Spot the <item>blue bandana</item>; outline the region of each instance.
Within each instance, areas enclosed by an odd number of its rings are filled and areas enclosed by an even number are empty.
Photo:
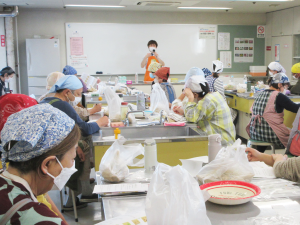
[[[54,93],[58,91],[58,90],[65,89],[76,90],[82,88],[83,86],[81,82],[76,76],[70,75],[66,75],[58,80],[51,88],[49,92],[50,93]]]
[[[282,73],[279,73],[275,74],[273,77],[272,75],[272,79],[271,83],[288,83],[290,82],[288,76],[287,78],[286,74]]]
[[[64,67],[62,73],[66,75],[73,75],[77,74],[77,71],[74,67],[70,66],[69,66],[68,65]]]
[[[75,126],[75,122],[70,117],[60,110],[57,109],[48,104],[39,104],[22,110],[9,116],[1,133],[2,142],[0,146],[0,150],[2,153],[2,162],[4,166],[7,159],[16,162],[24,162],[37,157],[47,152],[62,142],[69,134]],[[18,141],[12,148],[7,151],[3,150],[5,145],[9,145],[11,140]]]
[[[208,76],[212,75],[211,71],[207,68],[203,68],[202,70],[205,76],[205,78]]]
[[[203,72],[200,68],[196,67],[192,67],[187,73],[185,77],[185,81],[186,83],[189,79],[191,77],[195,75],[199,75],[204,77],[204,73]]]

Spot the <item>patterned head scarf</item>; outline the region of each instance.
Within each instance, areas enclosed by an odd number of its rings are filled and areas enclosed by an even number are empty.
[[[0,150],[2,153],[2,162],[4,166],[7,159],[16,162],[24,162],[37,157],[47,152],[62,142],[70,133],[75,125],[75,122],[70,117],[60,110],[48,104],[39,104],[25,109],[10,116],[4,126],[2,132]],[[10,141],[18,141],[11,149],[10,147]]]
[[[0,135],[2,130],[9,116],[24,109],[32,106],[37,104],[36,100],[26,95],[22,94],[7,94],[0,97]]]
[[[208,76],[212,75],[211,71],[207,68],[203,68],[202,70],[205,76],[205,78]]]
[[[57,81],[52,87],[49,92],[50,93],[54,93],[58,91],[58,90],[65,89],[76,90],[82,88],[83,86],[81,82],[76,76],[70,75],[66,75]]]
[[[149,65],[148,70],[149,71],[153,73],[154,73],[163,66],[159,63],[157,62],[153,62]]]
[[[65,76],[63,73],[59,72],[52,72],[54,73],[50,73],[47,77],[47,84],[46,89],[49,90],[50,90],[53,85],[61,78]]]
[[[281,83],[285,84],[283,83],[288,83],[290,82],[288,76],[287,78],[286,74],[282,73],[278,73],[272,76],[272,82],[271,80],[272,85],[274,83]]]
[[[185,77],[185,82],[186,82],[188,81],[190,77],[197,75],[203,76],[204,78],[204,73],[200,68],[196,67],[192,67],[187,73]]]
[[[268,67],[270,70],[274,70],[280,73],[282,72],[283,73],[287,72],[286,71],[280,63],[276,62],[271,62],[268,66]]]
[[[66,65],[63,69],[62,73],[66,75],[73,75],[77,74],[77,71],[74,67]]]

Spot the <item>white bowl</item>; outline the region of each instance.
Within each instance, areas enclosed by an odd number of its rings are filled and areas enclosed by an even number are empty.
[[[219,182],[214,182],[205,184],[200,186],[201,191],[202,190],[206,190],[211,196],[209,200],[209,201],[217,204],[226,205],[236,205],[245,203],[249,201],[254,197],[260,194],[261,192],[260,188],[257,186],[253,184],[247,182],[239,181],[217,181]]]

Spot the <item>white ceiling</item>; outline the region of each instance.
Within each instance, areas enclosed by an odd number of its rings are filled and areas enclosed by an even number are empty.
[[[223,12],[226,10],[198,10],[178,9],[176,5],[176,7],[163,6],[157,7],[141,6],[137,5],[138,2],[147,1],[145,0],[0,0],[0,6],[11,5],[17,5],[21,8],[52,8],[63,9],[65,4],[76,4],[99,5],[123,5],[127,7],[125,8],[106,9],[100,8],[75,8],[77,9],[69,8],[64,10],[99,10],[136,11],[157,11],[180,12]],[[254,4],[255,0],[250,1],[246,0],[233,1],[225,0],[204,0],[200,1],[178,0],[164,0],[162,1],[167,2],[180,2],[180,6],[214,7],[222,7],[233,8],[227,13],[264,13],[279,10],[296,6],[300,6],[300,0],[289,1],[285,2],[273,1],[265,1],[263,2],[259,0]],[[148,1],[152,1],[161,2],[162,0],[149,0]]]

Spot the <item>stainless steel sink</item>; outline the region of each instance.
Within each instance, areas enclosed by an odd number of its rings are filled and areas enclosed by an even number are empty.
[[[154,139],[158,142],[183,142],[188,141],[207,140],[207,134],[198,129],[194,127],[187,127],[189,126],[181,127],[175,127],[153,126],[149,126],[147,127],[123,127],[119,128],[121,131],[121,135],[125,137],[129,142],[138,142],[142,143],[146,139]],[[102,128],[102,137],[98,134],[93,134],[93,142],[97,145],[103,145],[110,144],[115,140],[107,140],[103,137],[109,137],[114,136],[114,128]]]

